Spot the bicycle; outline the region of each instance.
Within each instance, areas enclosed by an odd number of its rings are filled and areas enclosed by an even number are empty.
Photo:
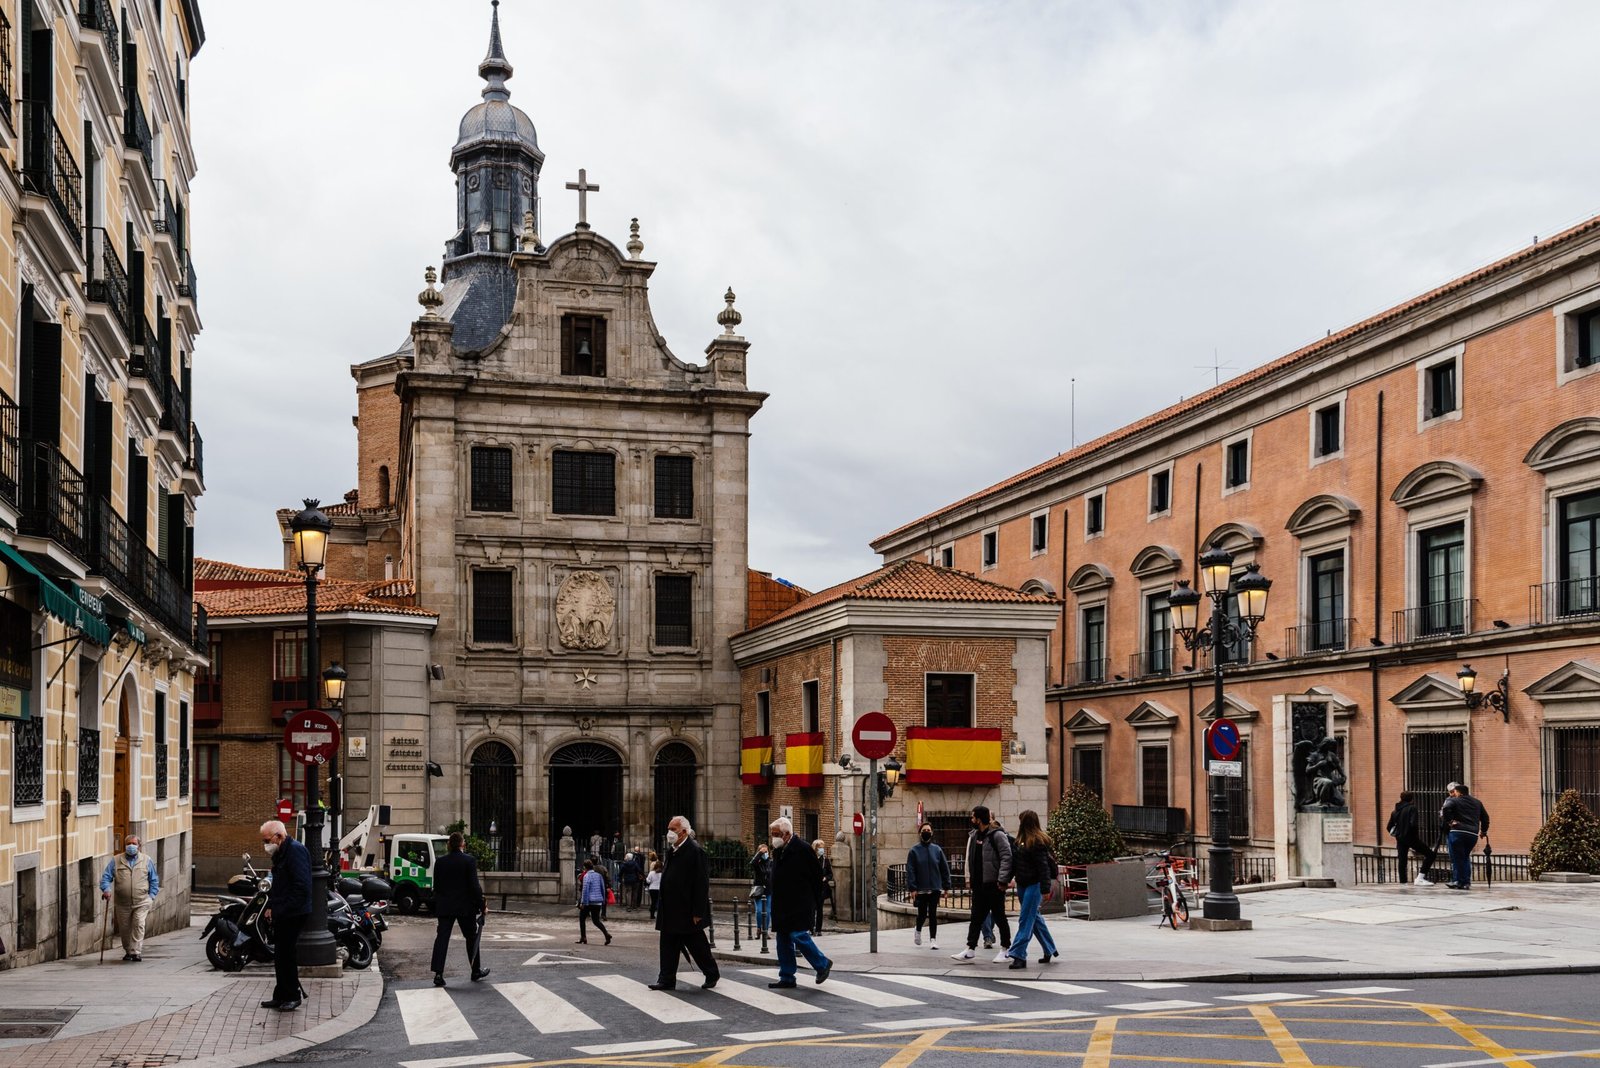
[[[1162,917],[1157,926],[1170,926],[1175,932],[1179,922],[1187,925],[1189,921],[1189,897],[1185,892],[1186,887],[1191,895],[1196,888],[1191,866],[1192,858],[1180,857],[1174,858],[1169,849],[1154,853],[1143,854],[1148,858],[1153,856],[1159,858],[1154,870],[1155,888],[1160,892],[1162,905]]]

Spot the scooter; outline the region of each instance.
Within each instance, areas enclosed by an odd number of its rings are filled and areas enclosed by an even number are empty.
[[[201,936],[206,942],[206,954],[215,968],[225,971],[240,971],[250,962],[271,963],[274,959],[272,923],[265,915],[272,875],[258,872],[250,864],[249,854],[244,854],[246,873],[230,880],[230,889],[246,889],[253,884],[255,892],[248,901],[230,895],[219,898],[220,909],[209,922]],[[345,966],[358,970],[367,968],[372,962],[376,941],[365,934],[355,912],[342,896],[330,893],[328,913],[328,927],[343,955]]]

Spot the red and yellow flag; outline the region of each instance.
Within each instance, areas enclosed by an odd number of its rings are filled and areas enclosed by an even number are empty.
[[[824,785],[823,767],[824,759],[825,735],[819,732],[787,734],[785,740],[786,782],[791,786],[802,788],[820,787]]]
[[[998,784],[1002,777],[1002,731],[997,728],[945,728],[911,727],[906,730],[906,780],[914,784]]]
[[[768,735],[742,738],[740,767],[742,784],[757,786],[766,784],[767,780],[762,773],[762,766],[773,762],[773,738]]]

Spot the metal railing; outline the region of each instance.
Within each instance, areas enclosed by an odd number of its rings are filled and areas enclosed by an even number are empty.
[[[56,123],[49,102],[24,100],[22,104],[23,116],[23,178],[28,189],[48,199],[75,241],[81,241],[83,193],[82,172],[65,138]]]
[[[107,501],[101,500],[94,503],[87,563],[91,572],[106,577],[157,621],[177,635],[190,636],[192,617],[190,603],[183,586],[170,572],[161,558],[149,548]]]
[[[1334,618],[1286,629],[1286,653],[1290,658],[1344,651],[1350,649],[1358,628],[1358,621],[1353,618]]]
[[[1249,855],[1235,848],[1233,855],[1234,884],[1256,884],[1274,881],[1276,876],[1275,858],[1270,855]],[[1197,851],[1202,854],[1193,861],[1197,876],[1202,886],[1209,883],[1209,856],[1205,851],[1205,843],[1197,843]]]
[[[1529,589],[1529,620],[1535,624],[1586,619],[1600,619],[1600,576],[1589,576],[1532,585]]]
[[[1186,810],[1167,806],[1138,806],[1117,804],[1112,806],[1113,820],[1118,829],[1126,833],[1170,839],[1182,836],[1186,830]]]
[[[156,179],[154,183],[156,190],[156,207],[152,220],[153,229],[158,233],[176,235],[178,227],[177,217],[168,182],[163,179]]]
[[[1129,677],[1135,679],[1173,674],[1175,651],[1170,647],[1158,647],[1151,649],[1147,649],[1131,654],[1129,660]]]
[[[510,849],[496,849],[496,865],[492,870],[511,873],[549,873],[558,871],[558,858],[547,848],[537,847]]]
[[[1073,662],[1068,665],[1065,684],[1069,686],[1098,684],[1108,681],[1110,674],[1110,659],[1104,657]]]
[[[1398,610],[1393,613],[1393,638],[1396,644],[1467,634],[1474,632],[1474,620],[1477,610],[1477,599],[1450,599],[1408,609]]]
[[[127,334],[132,334],[129,277],[106,229],[97,227],[89,231],[88,268],[89,273],[88,300],[103,303],[111,308]]]
[[[124,143],[129,147],[138,150],[143,158],[147,171],[153,171],[152,146],[152,135],[145,111],[135,85],[129,85],[124,89],[128,102],[124,115]]]
[[[203,444],[203,440],[197,426],[191,421],[190,425],[191,431],[190,439],[189,462],[190,468],[194,470],[201,481],[204,482]]]
[[[178,296],[197,302],[197,275],[189,251],[185,248],[182,253],[182,260],[179,279],[177,285]]]
[[[164,407],[160,424],[161,429],[177,433],[188,445],[190,423],[188,411],[189,407],[188,400],[183,393],[179,380],[169,375],[165,378],[164,389]]]
[[[1534,881],[1530,871],[1530,856],[1526,854],[1493,853],[1487,856],[1479,850],[1471,855],[1472,876],[1474,883]],[[1357,884],[1396,883],[1409,882],[1415,878],[1420,860],[1413,855],[1404,872],[1400,872],[1398,855],[1387,851],[1382,854],[1359,853],[1354,856]],[[1451,861],[1446,847],[1440,843],[1430,878],[1437,883],[1451,878]]]
[[[939,903],[941,908],[971,910],[971,893],[964,870],[953,864],[951,874],[951,889],[943,892]],[[903,904],[913,904],[916,897],[910,889],[906,873],[906,863],[892,864],[887,868],[885,897],[892,902]],[[1005,906],[1008,913],[1018,912],[1019,908],[1015,887],[1009,885],[1005,891]]]
[[[0,389],[0,499],[14,506],[20,503],[19,496],[21,469],[20,409],[16,402]]]
[[[114,10],[108,0],[79,0],[79,21],[83,28],[100,32],[104,38],[104,48],[112,73],[120,79],[120,68],[122,47],[119,24]]]
[[[12,50],[13,38],[11,22],[4,12],[0,10],[0,112],[8,126],[13,127],[13,75]]]
[[[158,741],[154,745],[155,779],[155,799],[159,801],[168,799],[168,742]]]
[[[55,445],[44,442],[24,442],[24,461],[21,512],[19,527],[22,533],[50,538],[80,558],[86,555],[88,547],[83,476],[61,453]]]

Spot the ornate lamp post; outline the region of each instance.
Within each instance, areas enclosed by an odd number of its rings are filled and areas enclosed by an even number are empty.
[[[307,810],[304,826],[312,860],[312,890],[311,913],[301,935],[299,945],[301,965],[308,968],[335,966],[337,962],[336,945],[328,929],[327,904],[330,877],[326,864],[326,852],[322,846],[325,816],[320,797],[318,768],[311,764],[307,769]],[[306,575],[307,637],[305,671],[307,708],[314,708],[318,694],[313,672],[319,656],[316,610],[316,586],[318,572],[324,567],[332,522],[319,508],[317,499],[304,499],[305,508],[290,520],[299,569]]]
[[[1247,565],[1246,573],[1235,582],[1232,572],[1233,555],[1216,544],[1200,556],[1199,563],[1205,593],[1210,601],[1210,619],[1201,627],[1199,617],[1201,593],[1191,588],[1188,581],[1180,581],[1170,593],[1168,600],[1176,631],[1189,651],[1208,646],[1211,655],[1215,713],[1221,715],[1224,703],[1223,662],[1226,646],[1253,641],[1258,627],[1265,616],[1270,580],[1261,575],[1256,564]],[[1230,815],[1228,799],[1221,776],[1211,776],[1210,824],[1211,836],[1209,891],[1202,906],[1205,919],[1239,920],[1240,906],[1233,888],[1233,860],[1229,834]],[[1239,622],[1231,620],[1225,607],[1230,594],[1237,597]]]
[[[336,748],[329,762],[329,807],[332,826],[330,838],[333,847],[340,859],[335,862],[342,869],[342,851],[339,844],[342,838],[342,822],[344,795],[343,783],[339,771],[339,752]],[[342,721],[342,711],[348,674],[338,661],[334,661],[322,674],[323,688],[328,709],[337,721]]]

